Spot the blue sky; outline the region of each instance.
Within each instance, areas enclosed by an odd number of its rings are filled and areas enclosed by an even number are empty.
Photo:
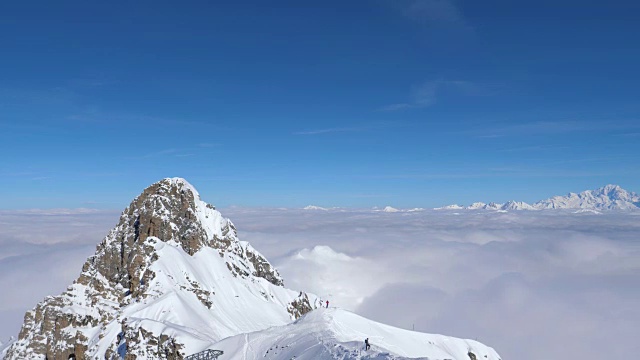
[[[368,206],[425,207],[476,201],[537,200],[570,191],[582,191],[614,182],[630,190],[640,191],[640,102],[638,96],[640,46],[639,4],[629,1],[525,1],[382,0],[304,2],[291,1],[185,2],[3,2],[0,6],[0,209],[71,207],[122,208],[146,186],[164,177],[182,176],[195,185],[205,200],[220,206]]]

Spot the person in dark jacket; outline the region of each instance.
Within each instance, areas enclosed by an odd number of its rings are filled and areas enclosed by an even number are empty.
[[[367,337],[365,340],[365,350],[369,350],[370,348],[369,340]]]

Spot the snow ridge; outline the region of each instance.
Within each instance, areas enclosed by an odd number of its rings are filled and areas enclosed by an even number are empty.
[[[476,341],[459,339],[441,335],[428,334],[396,328],[367,319],[345,310],[334,308],[319,308],[308,313],[294,323],[248,334],[239,335],[225,339],[216,344],[216,348],[224,351],[231,360],[267,358],[276,359],[310,359],[323,360],[336,359],[351,360],[362,359],[397,360],[401,359],[460,360],[470,360],[472,354],[476,359],[501,360],[495,350]],[[369,338],[371,349],[364,350],[364,338]]]

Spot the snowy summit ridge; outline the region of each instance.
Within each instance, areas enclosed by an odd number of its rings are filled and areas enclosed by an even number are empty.
[[[423,333],[397,328],[370,320],[348,311],[335,308],[325,309],[321,308],[308,313],[291,324],[272,328],[262,331],[227,338],[216,344],[217,348],[225,351],[225,359],[234,360],[257,359],[301,359],[318,360],[331,359],[354,360],[360,359],[393,360],[425,359],[436,360],[501,360],[495,350],[476,341],[460,339],[441,335]],[[365,335],[369,340],[371,348],[367,351],[362,347]]]

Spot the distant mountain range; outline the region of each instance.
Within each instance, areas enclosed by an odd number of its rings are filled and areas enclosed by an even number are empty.
[[[589,190],[578,193],[570,193],[564,196],[555,196],[545,200],[541,200],[533,204],[529,204],[521,201],[509,201],[503,204],[493,202],[486,204],[482,202],[476,202],[466,207],[458,205],[450,205],[438,208],[435,210],[458,210],[462,209],[477,210],[533,210],[556,209],[596,210],[633,210],[640,209],[640,195],[626,190],[617,185],[610,184],[594,190]]]
[[[488,203],[480,202],[475,202],[470,205],[466,206],[454,204],[432,209],[435,210],[491,210],[495,211],[528,210],[567,209],[574,209],[576,213],[581,212],[591,213],[606,210],[640,210],[640,195],[626,190],[617,185],[610,184],[594,190],[587,190],[580,193],[575,193],[571,192],[564,196],[556,196],[530,204],[525,202],[512,200],[505,203],[498,203],[492,202]],[[371,210],[377,212],[396,213],[402,213],[424,211],[424,208],[401,209],[389,206],[382,208],[375,207]],[[334,210],[345,210],[340,208],[326,208],[310,205],[303,208],[305,210],[321,210],[325,211]]]

